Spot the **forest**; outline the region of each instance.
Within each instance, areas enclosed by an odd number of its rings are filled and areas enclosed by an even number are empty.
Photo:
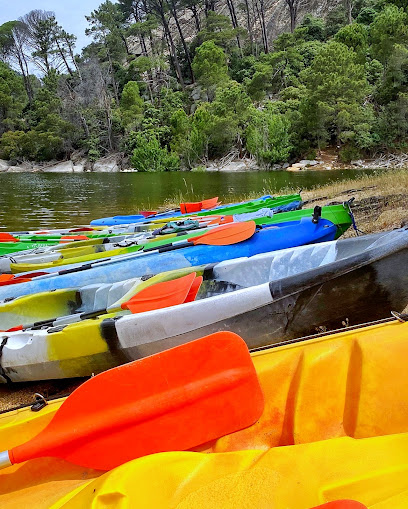
[[[110,153],[121,152],[135,170],[142,171],[201,170],[209,161],[231,155],[253,157],[260,168],[269,168],[300,157],[311,159],[323,148],[334,147],[344,163],[378,154],[408,151],[408,0],[340,0],[320,18],[307,13],[310,0],[279,0],[287,15],[287,29],[272,39],[268,32],[273,21],[263,0],[125,0],[115,3],[107,0],[87,16],[87,33],[93,41],[78,54],[75,49],[76,37],[64,30],[52,12],[36,10],[0,26],[0,158],[16,162],[66,159],[75,151],[81,151],[91,162]]]

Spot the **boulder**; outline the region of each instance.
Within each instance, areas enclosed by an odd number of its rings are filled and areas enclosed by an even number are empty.
[[[93,165],[93,172],[119,172],[120,168],[118,160],[118,155],[114,154],[98,159]]]
[[[23,172],[32,171],[23,166],[10,166],[7,171],[10,172]]]
[[[65,161],[58,163],[50,165],[46,165],[41,168],[42,173],[43,172],[49,172],[68,173],[72,173],[73,171],[73,164],[71,160],[67,161]]]
[[[297,164],[300,164],[304,166],[304,167],[315,166],[319,164],[320,163],[316,160],[302,160]]]
[[[302,168],[298,166],[293,165],[289,167],[285,170],[287,171],[292,172],[297,172],[302,170]]]
[[[191,92],[191,99],[194,101],[199,101],[201,97],[202,91],[202,90],[201,86],[198,85],[194,87],[194,88]]]
[[[9,168],[9,164],[8,162],[4,160],[0,160],[0,172],[3,172],[8,170]]]
[[[361,168],[365,166],[364,161],[360,159],[361,160],[354,160],[350,162],[352,163],[350,163],[352,166],[361,167]]]
[[[232,161],[218,170],[221,172],[234,172],[245,171],[248,169],[247,165],[245,161]]]
[[[291,166],[297,168],[302,169],[306,167],[306,164],[305,164],[301,162],[297,162],[299,163],[295,163]]]

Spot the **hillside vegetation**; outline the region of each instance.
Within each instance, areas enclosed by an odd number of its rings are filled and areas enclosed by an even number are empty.
[[[408,124],[408,0],[339,0],[321,17],[312,16],[316,11],[313,0],[276,0],[266,7],[262,0],[216,2],[212,0],[119,0],[118,4],[107,0],[87,17],[92,42],[79,55],[75,53],[75,38],[59,25],[53,13],[36,10],[0,26],[0,158],[13,161],[63,159],[78,151],[91,161],[115,151],[121,151],[138,171],[198,169],[209,161],[232,154],[253,156],[260,167],[267,168],[298,157],[313,158],[320,149],[330,146],[337,149],[343,162],[388,152],[407,151]],[[271,40],[272,14],[277,7],[286,14],[288,31]]]

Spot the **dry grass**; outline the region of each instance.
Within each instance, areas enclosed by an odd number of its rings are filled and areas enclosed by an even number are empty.
[[[301,193],[306,202],[306,206],[323,205],[333,202],[342,202],[354,198],[352,209],[359,229],[367,233],[372,233],[402,227],[408,220],[408,170],[399,170],[369,175],[365,175],[358,179],[337,182]]]

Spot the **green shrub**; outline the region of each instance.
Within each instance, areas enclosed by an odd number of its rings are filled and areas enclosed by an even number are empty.
[[[143,133],[138,133],[135,138],[136,146],[131,157],[131,163],[134,168],[139,171],[144,172],[171,171],[180,169],[180,161],[178,155],[173,152],[169,152],[167,148],[162,148],[157,137],[153,135],[147,135]]]
[[[63,141],[61,137],[49,132],[40,132],[32,130],[25,133],[21,131],[9,131],[3,134],[0,140],[0,157],[5,159],[18,160],[26,159],[40,161],[45,161],[57,158],[61,155],[63,147]]]
[[[205,166],[204,165],[200,165],[196,167],[191,169],[191,172],[198,173],[205,173],[207,171]]]
[[[361,158],[361,152],[358,148],[353,145],[344,145],[340,151],[339,156],[341,162],[344,163],[349,163],[353,160],[357,160],[357,159]]]

